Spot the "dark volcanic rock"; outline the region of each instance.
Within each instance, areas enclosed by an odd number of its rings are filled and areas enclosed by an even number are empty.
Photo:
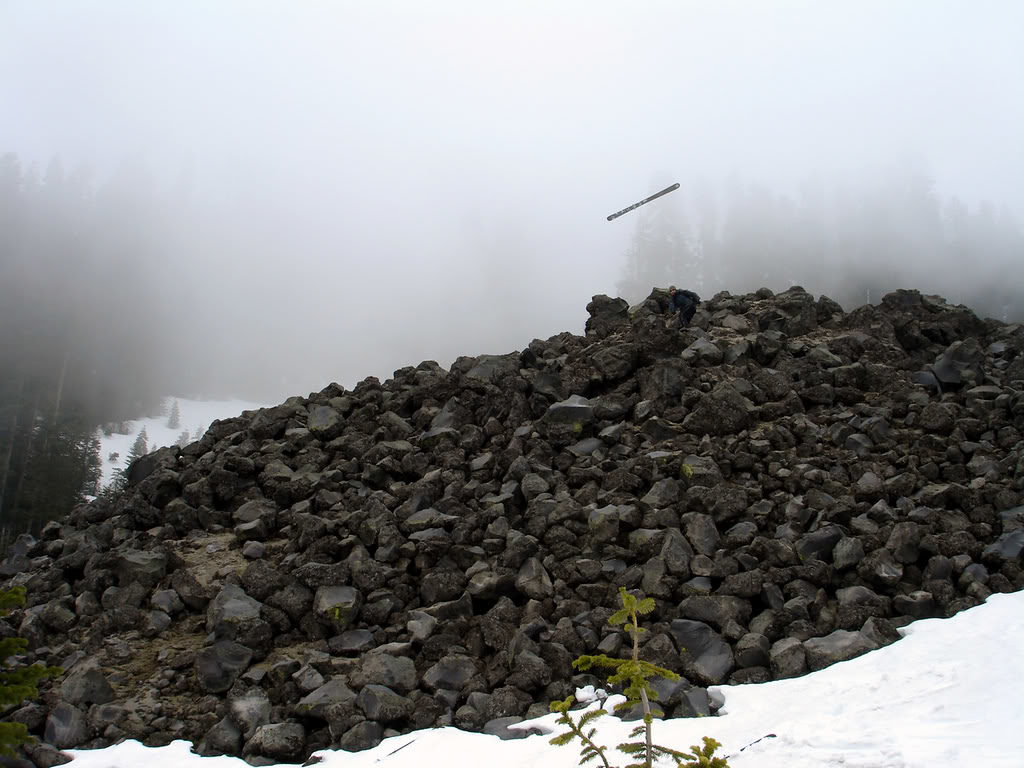
[[[735,663],[732,650],[727,642],[709,626],[701,622],[680,619],[672,622],[670,626],[672,634],[680,648],[680,653],[684,658],[683,668],[687,677],[703,685],[710,685],[724,682]]]
[[[252,659],[252,651],[245,646],[231,641],[222,640],[200,652],[196,658],[196,675],[199,688],[204,691],[215,693],[227,691],[238,677],[248,666]]]
[[[810,639],[803,642],[808,668],[812,671],[821,669],[834,663],[854,658],[878,647],[877,644],[861,633],[844,630],[838,630],[824,637]]]
[[[584,336],[563,333],[508,354],[461,357],[447,370],[430,360],[345,389],[338,386],[212,424],[203,439],[181,449],[161,449],[133,463],[124,491],[86,503],[34,536],[18,536],[0,563],[0,578],[28,587],[28,606],[5,617],[2,631],[29,639],[26,661],[66,665],[65,677],[42,682],[40,701],[9,714],[54,747],[100,746],[131,737],[158,743],[189,739],[201,754],[244,755],[251,763],[301,762],[316,748],[366,749],[392,733],[449,724],[508,736],[511,724],[598,680],[571,667],[579,653],[628,654],[629,637],[607,623],[622,587],[657,600],[641,645],[642,658],[682,673],[686,679],[658,688],[669,716],[707,716],[713,709],[704,685],[759,682],[797,676],[899,640],[896,628],[915,618],[949,616],[999,591],[1024,589],[1024,333],[915,291],[900,291],[852,312],[797,288],[707,299],[687,330],[665,323],[666,292],[658,289],[634,308],[606,295],[593,297]]]

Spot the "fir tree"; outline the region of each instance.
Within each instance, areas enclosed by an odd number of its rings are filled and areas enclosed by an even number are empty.
[[[670,757],[679,768],[729,768],[726,759],[713,756],[720,743],[708,737],[703,737],[704,747],[692,746],[691,754],[653,743],[652,728],[654,715],[663,716],[664,712],[651,706],[651,702],[657,700],[657,693],[649,681],[657,677],[673,680],[679,680],[678,674],[639,658],[639,635],[646,631],[638,625],[638,617],[654,610],[655,604],[652,598],[639,599],[620,586],[620,596],[623,607],[608,619],[611,625],[623,625],[633,640],[631,658],[615,659],[603,654],[579,656],[572,665],[583,671],[597,667],[613,670],[608,682],[624,684],[625,701],[617,706],[617,710],[630,710],[640,705],[643,712],[643,723],[630,733],[634,739],[644,736],[643,741],[632,741],[618,745],[617,749],[637,761],[628,764],[625,768],[651,768],[658,757]],[[580,765],[598,758],[605,768],[612,768],[605,754],[606,748],[595,743],[596,728],[583,729],[606,712],[602,709],[591,710],[581,715],[579,722],[574,722],[569,713],[575,697],[570,696],[564,700],[551,703],[551,710],[562,715],[556,722],[567,726],[569,730],[551,739],[551,744],[564,745],[578,738],[582,743]]]
[[[171,429],[178,429],[180,426],[180,413],[178,401],[176,399],[173,404],[167,424],[167,427]]]
[[[61,674],[63,670],[57,667],[49,667],[39,664],[28,666],[17,666],[11,661],[27,649],[27,640],[19,637],[10,637],[0,640],[0,715],[4,715],[27,699],[35,697],[38,693],[37,684],[43,678]],[[33,741],[23,723],[10,722],[5,719],[0,725],[0,755],[14,756],[13,747]],[[25,599],[25,588],[19,586],[7,591],[0,591],[0,616],[4,616],[13,608],[23,606]]]
[[[148,453],[148,449],[147,442],[148,438],[145,427],[143,427],[133,444],[126,459],[126,467],[130,466],[135,460]]]
[[[135,461],[148,453],[146,431],[144,427],[140,432],[132,446],[125,460],[124,466],[115,481],[117,489],[123,489],[127,482],[127,477],[132,465]]]

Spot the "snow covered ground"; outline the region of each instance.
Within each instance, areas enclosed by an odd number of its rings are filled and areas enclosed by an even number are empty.
[[[238,416],[245,410],[255,410],[265,405],[239,400],[212,400],[204,401],[173,397],[164,398],[163,415],[155,418],[143,418],[128,423],[129,434],[113,434],[108,437],[99,431],[102,478],[101,483],[104,488],[113,480],[116,471],[126,469],[126,459],[139,434],[145,429],[148,451],[175,444],[187,429],[190,442],[198,440],[214,420]],[[174,403],[178,404],[179,424],[176,428],[168,426]]]
[[[717,689],[726,700],[720,717],[675,720],[655,723],[655,741],[684,749],[708,734],[723,743],[731,768],[934,768],[964,765],[1004,768],[1024,767],[1024,697],[1020,693],[1020,682],[1024,677],[1024,593],[994,595],[983,605],[944,620],[921,620],[905,628],[902,641],[799,679]],[[440,762],[450,768],[572,768],[580,758],[575,746],[555,747],[548,743],[550,735],[532,735],[521,740],[500,741],[495,737],[440,728],[390,738],[366,752],[319,751],[323,768],[367,768],[381,764],[390,768],[416,768]],[[196,757],[182,740],[162,748],[147,748],[134,741],[97,751],[73,751],[75,768],[244,768],[247,764],[233,757]],[[626,739],[632,726],[607,716],[597,722],[599,743],[614,745]],[[551,732],[555,716],[548,715],[530,722]],[[623,765],[627,761],[611,749],[612,765]]]

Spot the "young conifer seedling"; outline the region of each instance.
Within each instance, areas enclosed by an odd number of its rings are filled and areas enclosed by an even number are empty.
[[[14,747],[33,741],[24,724],[6,721],[6,716],[10,710],[24,701],[38,695],[37,684],[41,679],[61,674],[63,670],[58,667],[48,667],[38,664],[23,666],[11,663],[12,659],[25,651],[29,641],[19,637],[0,638],[0,715],[4,716],[0,726],[0,756],[11,757],[15,755]],[[25,605],[25,589],[21,585],[8,590],[0,592],[0,617],[5,616],[11,609]]]
[[[713,755],[722,744],[711,738],[703,737],[704,747],[693,745],[688,753],[653,743],[652,728],[655,715],[664,716],[664,712],[650,704],[657,699],[657,693],[650,681],[656,677],[679,681],[678,674],[639,658],[639,634],[647,630],[639,627],[639,617],[654,610],[655,604],[652,598],[639,599],[620,586],[621,608],[609,618],[610,625],[622,625],[632,638],[632,652],[629,659],[615,659],[603,654],[579,656],[572,665],[583,671],[597,667],[612,670],[608,682],[624,684],[625,701],[616,706],[616,710],[628,710],[641,706],[644,722],[629,734],[635,740],[618,745],[617,749],[635,760],[624,768],[653,768],[654,761],[662,757],[670,757],[679,768],[729,768],[726,759]],[[605,755],[606,748],[594,742],[597,729],[590,724],[606,712],[601,708],[582,713],[577,723],[569,713],[575,697],[571,696],[562,701],[551,702],[551,710],[561,714],[556,723],[567,726],[568,730],[551,739],[551,744],[564,745],[578,738],[581,743],[581,765],[599,759],[605,768],[613,768]]]

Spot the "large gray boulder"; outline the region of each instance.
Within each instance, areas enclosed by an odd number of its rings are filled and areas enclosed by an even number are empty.
[[[242,672],[247,669],[253,658],[253,651],[245,646],[232,641],[222,640],[201,650],[196,657],[195,666],[196,679],[201,690],[212,693],[226,692]]]
[[[44,736],[46,742],[60,749],[72,748],[81,746],[92,736],[88,725],[86,713],[80,709],[66,702],[60,702],[51,712],[46,721]]]
[[[313,601],[313,611],[316,617],[324,624],[330,627],[335,633],[339,633],[353,625],[357,618],[363,602],[361,592],[353,587],[345,585],[320,586],[316,591]]]
[[[858,631],[837,630],[824,637],[812,638],[803,642],[808,667],[810,671],[816,671],[835,663],[852,659],[878,647],[876,643]]]
[[[363,687],[357,698],[357,703],[368,719],[383,723],[389,723],[405,719],[411,715],[415,706],[411,700],[397,693],[386,686],[377,684],[370,684]]]
[[[81,662],[73,667],[64,678],[60,685],[61,699],[74,705],[104,704],[113,700],[115,696],[114,691],[96,660]]]
[[[298,723],[285,722],[287,723],[270,723],[259,726],[250,739],[246,742],[243,754],[264,756],[283,763],[297,763],[305,757],[306,735],[303,726]]]
[[[475,663],[470,657],[459,655],[449,655],[442,658],[425,672],[422,678],[422,683],[428,691],[436,691],[440,689],[461,691],[477,672]]]
[[[753,403],[738,391],[731,382],[721,382],[709,393],[700,399],[693,411],[684,419],[683,426],[687,431],[699,435],[723,436],[737,433],[748,426],[751,422],[754,408]]]
[[[735,665],[733,652],[730,646],[721,636],[705,623],[683,619],[678,619],[671,622],[670,631],[679,648],[683,661],[684,674],[689,679],[706,686],[724,682]]]

